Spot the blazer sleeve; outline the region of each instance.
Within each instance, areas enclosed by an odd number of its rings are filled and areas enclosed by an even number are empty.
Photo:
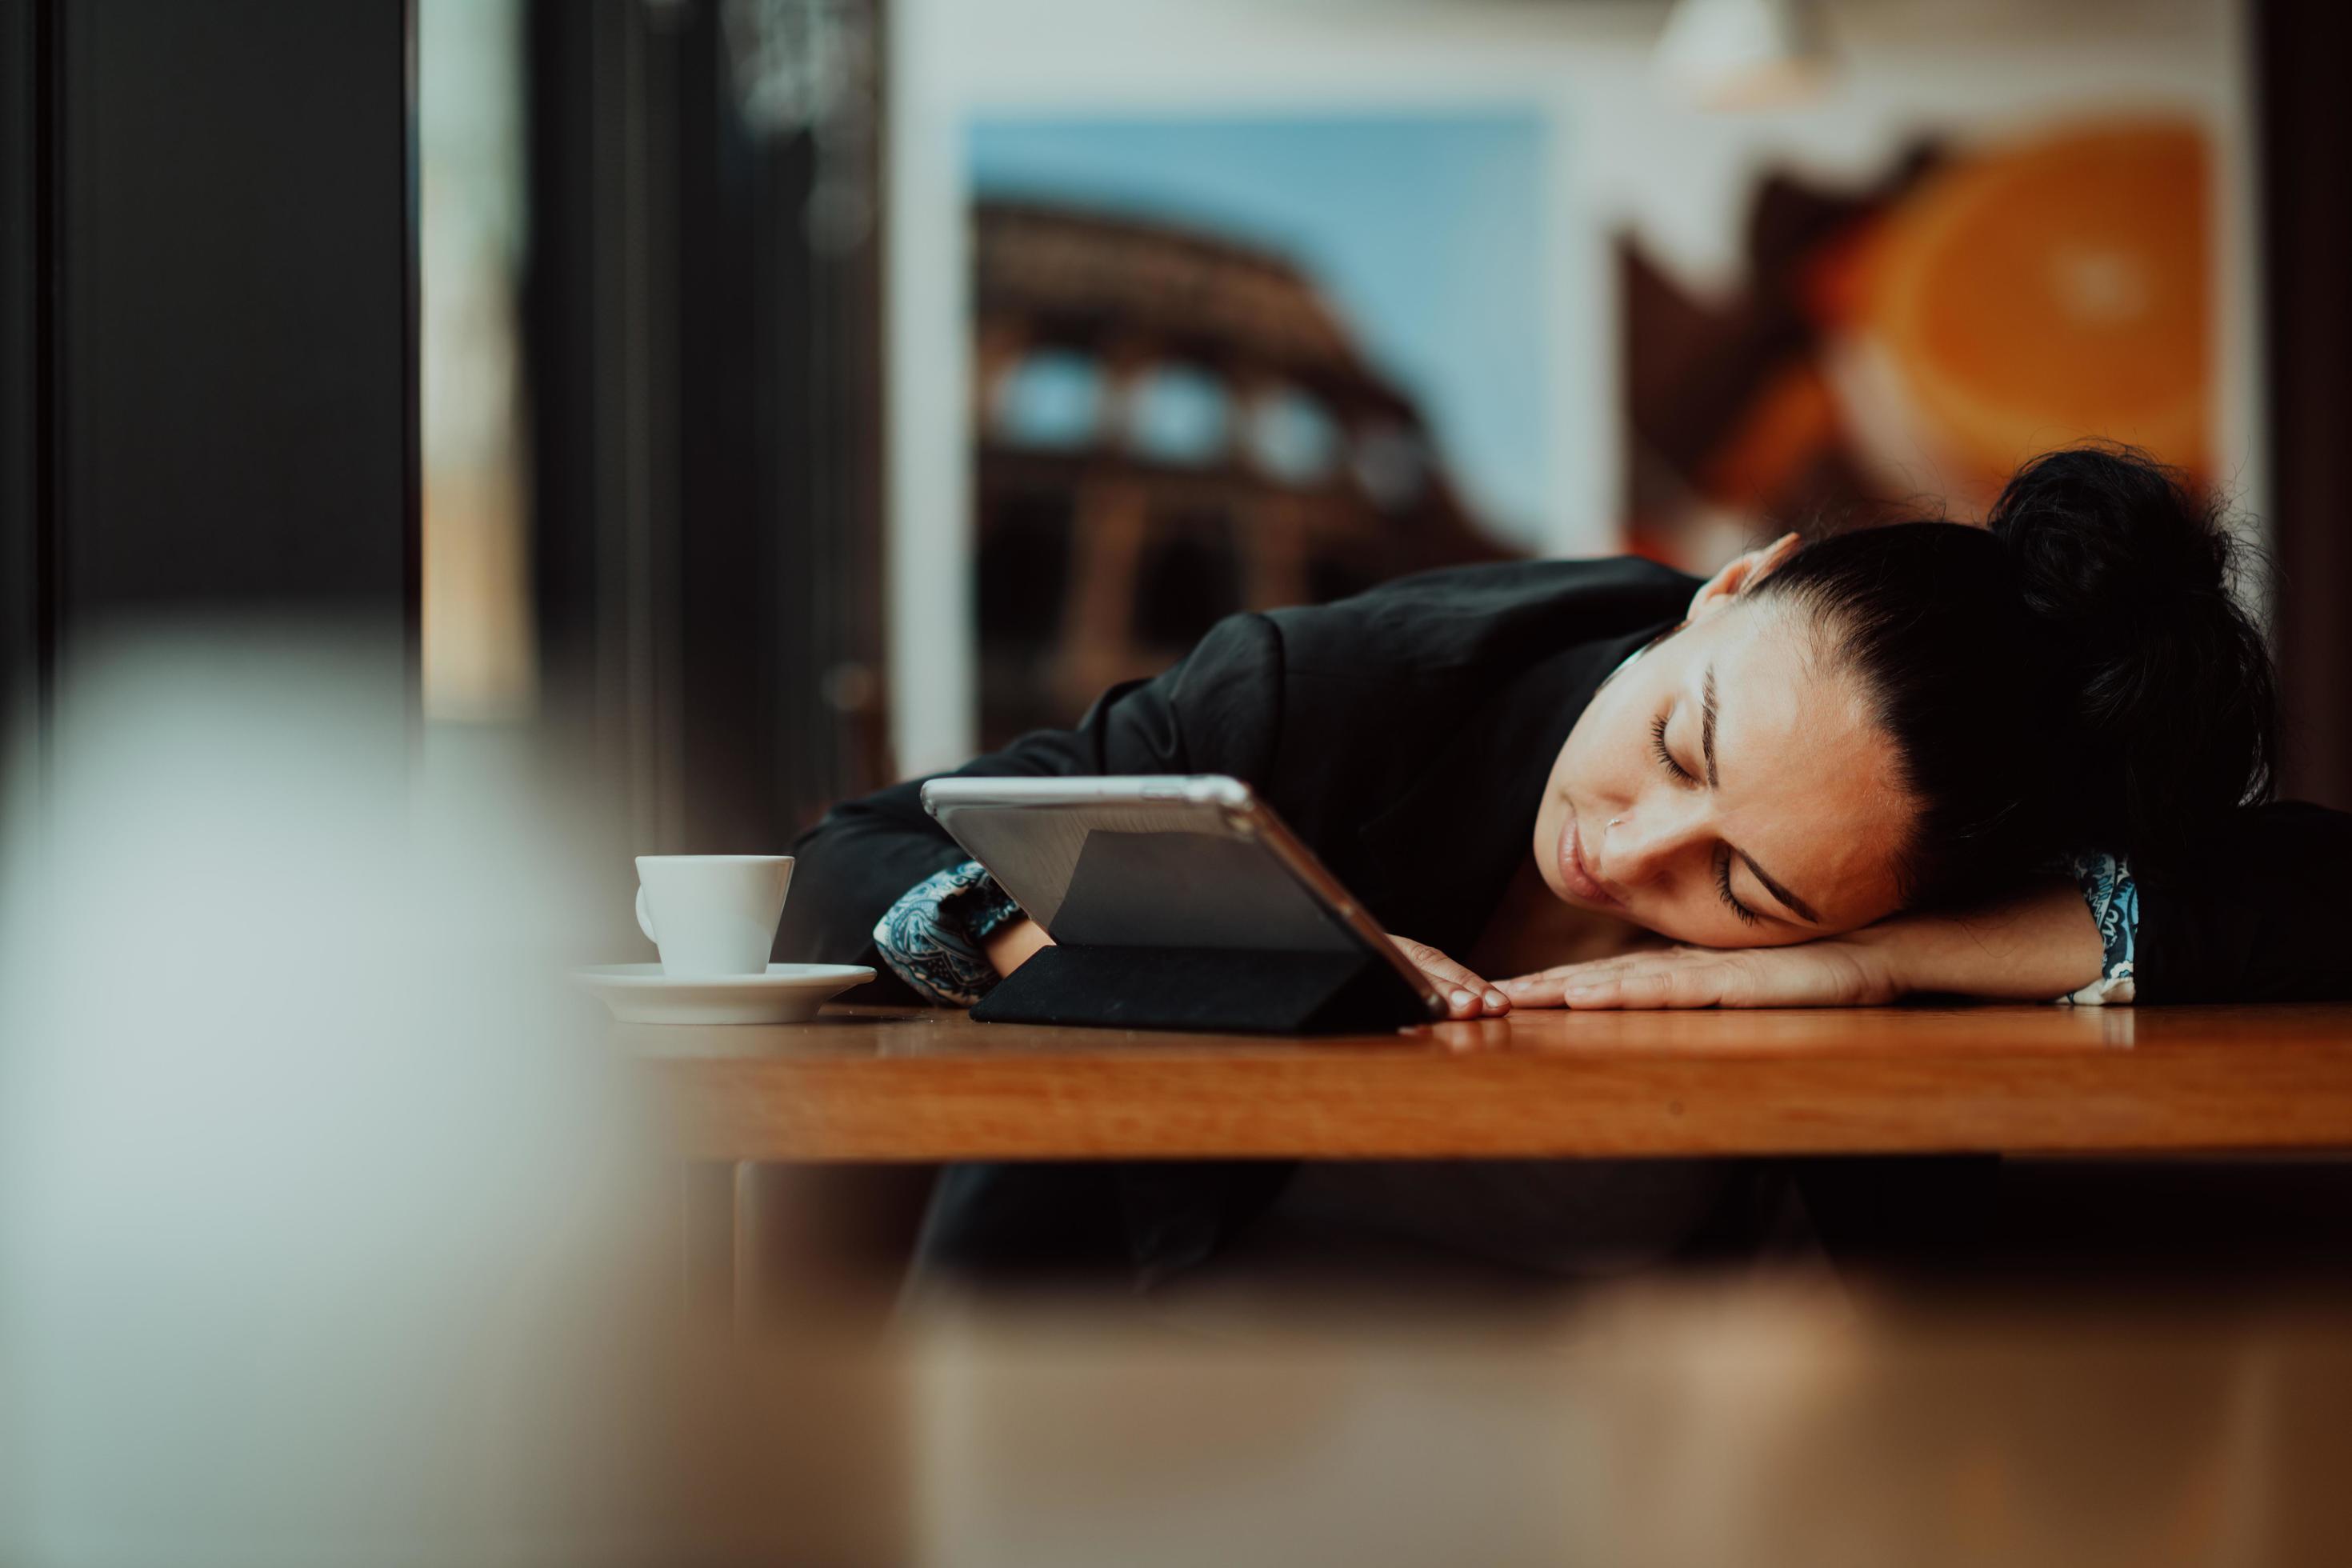
[[[2304,803],[2277,803],[2232,813],[2202,847],[2192,870],[2139,875],[2139,918],[2135,953],[2137,998],[2141,1003],[2304,1001],[2352,999],[2352,816]]]
[[[1283,663],[1279,633],[1265,616],[1249,612],[1220,621],[1181,662],[1156,678],[1113,686],[1072,729],[1037,731],[953,771],[953,776],[1075,776],[1138,773],[1224,773],[1263,787],[1268,777],[1283,721]],[[969,858],[920,805],[921,778],[914,778],[835,807],[793,846],[797,866],[777,950],[794,961],[868,964],[883,977],[856,994],[863,1000],[919,1000],[878,960],[871,937],[876,923],[908,889]]]

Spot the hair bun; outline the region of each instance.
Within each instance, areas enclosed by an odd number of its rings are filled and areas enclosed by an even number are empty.
[[[1986,524],[2010,549],[2025,609],[2054,668],[2054,698],[2071,709],[2079,752],[2071,762],[2070,829],[2089,841],[2158,858],[2187,847],[2202,818],[2269,792],[2275,763],[2274,679],[2263,634],[2237,598],[2239,550],[2214,507],[2198,498],[2176,473],[2126,447],[2088,447],[2051,453],[2023,466],[2003,489]]]

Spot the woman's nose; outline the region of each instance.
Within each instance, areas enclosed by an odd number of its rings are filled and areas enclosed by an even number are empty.
[[[1606,826],[1601,873],[1606,879],[1622,886],[1638,886],[1652,880],[1706,831],[1702,811],[1694,804],[1673,803],[1643,803],[1626,815],[1611,820]]]

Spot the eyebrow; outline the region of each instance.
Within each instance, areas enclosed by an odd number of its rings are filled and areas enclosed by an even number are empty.
[[[1717,760],[1715,739],[1718,720],[1718,707],[1715,668],[1711,662],[1704,674],[1702,695],[1702,750],[1706,775],[1710,789],[1719,788],[1719,773]],[[1761,886],[1786,909],[1806,921],[1817,925],[1823,923],[1812,909],[1766,872],[1747,852],[1732,847],[1728,852],[1744,863]]]
[[[1743,851],[1735,848],[1729,851],[1744,863],[1766,890],[1789,910],[1809,923],[1821,924],[1820,917],[1806,904],[1764,871],[1754,859]]]
[[[1718,712],[1715,666],[1710,662],[1705,672],[1702,697],[1702,749],[1706,774],[1710,789],[1720,787],[1717,761],[1715,741]]]

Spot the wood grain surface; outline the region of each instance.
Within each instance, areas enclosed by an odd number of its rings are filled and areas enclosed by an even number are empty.
[[[1894,1152],[2096,1152],[2352,1148],[2352,1006],[2273,1006],[2160,1008],[1960,1007],[1658,1013],[1531,1013],[1399,1035],[1307,1040],[987,1025],[945,1011],[840,1007],[803,1026],[705,1027],[615,1026],[614,1038],[650,1079],[678,1153],[697,1159],[882,1162],[995,1158],[1597,1156]]]

